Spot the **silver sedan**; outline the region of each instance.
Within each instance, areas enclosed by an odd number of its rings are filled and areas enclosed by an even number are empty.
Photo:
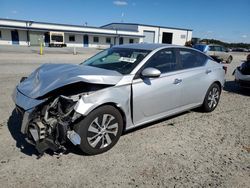
[[[23,116],[21,131],[27,138],[28,142],[35,145],[37,150],[42,154],[48,149],[55,151],[66,149],[64,145],[69,139],[74,145],[79,145],[82,151],[91,155],[105,152],[114,146],[123,132],[142,125],[151,122],[198,107],[207,112],[213,111],[218,104],[225,77],[224,67],[206,55],[194,49],[179,46],[156,44],[132,44],[116,46],[103,51],[87,60],[79,65],[61,64],[46,64],[41,66],[25,79],[24,77],[14,91],[13,98],[17,108]]]

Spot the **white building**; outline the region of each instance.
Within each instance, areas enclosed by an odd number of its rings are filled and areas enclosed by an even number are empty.
[[[188,29],[178,28],[168,27],[149,25],[142,24],[128,23],[113,23],[102,26],[101,28],[119,29],[124,30],[129,30],[133,31],[138,32],[139,35],[143,35],[145,37],[140,38],[138,42],[157,43],[165,43],[169,44],[184,45],[188,40],[189,42],[192,38],[192,30]]]
[[[63,35],[63,38],[62,42],[69,47],[82,47],[103,48],[107,48],[113,45],[119,44],[149,42],[150,43],[166,43],[179,45],[183,45],[192,38],[192,30],[188,29],[175,28],[156,26],[139,24],[129,23],[113,23],[100,27],[96,27],[73,25],[30,21],[24,20],[2,19],[0,17],[0,45],[21,45],[30,46],[42,44],[47,45],[51,44],[51,33],[58,33]]]

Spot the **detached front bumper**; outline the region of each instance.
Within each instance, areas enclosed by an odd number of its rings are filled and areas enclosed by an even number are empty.
[[[33,99],[29,97],[26,96],[19,91],[18,88],[15,88],[12,95],[12,98],[15,104],[21,108],[25,111],[26,111],[35,107],[44,102],[45,102],[45,100],[41,100]]]
[[[35,107],[44,102],[46,100],[39,100],[30,98],[24,95],[16,88],[15,88],[12,95],[12,98],[16,106],[16,110],[23,116],[22,120],[21,131],[24,135],[25,134],[27,133],[27,129],[30,119],[32,119],[32,112],[34,111]]]

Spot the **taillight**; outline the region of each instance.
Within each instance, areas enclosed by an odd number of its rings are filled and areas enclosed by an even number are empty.
[[[225,72],[226,75],[227,72],[227,66],[223,66],[223,68]]]

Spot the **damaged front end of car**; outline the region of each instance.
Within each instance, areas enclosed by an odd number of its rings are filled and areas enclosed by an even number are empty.
[[[63,145],[66,143],[67,138],[75,145],[79,145],[81,141],[80,137],[74,130],[74,124],[81,118],[84,116],[76,111],[75,108],[78,104],[83,96],[90,94],[88,92],[84,92],[79,94],[69,95],[54,95],[59,91],[56,91],[41,99],[29,99],[32,101],[31,104],[36,104],[37,100],[42,103],[30,109],[25,110],[17,104],[17,109],[23,113],[23,120],[21,130],[22,133],[26,135],[27,141],[35,146],[37,150],[42,155],[46,150],[50,149],[55,152],[60,151],[64,151],[66,150]],[[83,87],[83,84],[75,84],[70,87],[75,88]],[[95,89],[100,89],[106,86],[103,85],[98,88],[95,85]],[[95,92],[93,90],[89,92],[91,92]],[[22,95],[20,92],[18,95]]]
[[[66,142],[67,136],[75,145],[80,144],[80,138],[78,134],[74,132],[72,125],[81,115],[74,111],[74,107],[77,102],[77,99],[73,97],[68,97],[61,95],[50,102],[48,104],[37,107],[35,109],[32,113],[32,118],[29,122],[27,126],[26,135],[27,133],[27,138],[31,143],[35,145],[39,153],[42,153],[48,149],[52,149],[53,151],[64,150],[63,144]]]
[[[114,85],[114,83],[105,84],[105,77],[98,75],[95,77],[103,77],[101,82],[98,83],[98,79],[91,80],[92,77],[87,79],[82,76],[73,75],[72,71],[75,72],[72,66],[67,74],[70,81],[66,82],[65,73],[63,80],[54,74],[53,76],[56,81],[50,83],[42,84],[43,80],[39,79],[42,75],[43,70],[36,71],[27,78],[22,80],[13,93],[13,99],[16,105],[17,110],[22,113],[23,117],[21,128],[21,132],[25,135],[27,141],[35,146],[38,152],[42,155],[45,151],[49,149],[57,153],[66,151],[64,145],[68,139],[75,145],[79,145],[81,142],[81,138],[74,130],[74,125],[82,118],[84,118],[84,114],[79,112],[77,109],[85,96],[100,90]],[[72,82],[72,77],[78,77],[74,78]],[[62,80],[65,84],[61,84]],[[45,88],[51,88],[46,90]]]

